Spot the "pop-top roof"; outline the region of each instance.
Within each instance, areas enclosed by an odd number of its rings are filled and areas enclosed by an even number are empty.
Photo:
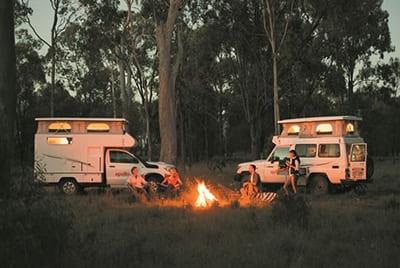
[[[361,117],[353,116],[323,116],[319,117],[312,117],[300,118],[281,120],[277,122],[281,124],[292,123],[296,123],[311,122],[330,121],[342,120],[355,121],[361,121],[362,119]]]
[[[51,118],[35,118],[36,121],[104,121],[102,122],[106,121],[110,122],[114,121],[115,122],[119,122],[124,121],[122,122],[127,122],[127,120],[123,118],[86,118],[68,117],[53,117]]]

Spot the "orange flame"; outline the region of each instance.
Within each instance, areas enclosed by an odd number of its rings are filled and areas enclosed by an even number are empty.
[[[218,201],[218,200],[207,188],[204,182],[202,182],[198,184],[198,188],[197,188],[199,195],[195,203],[196,207],[206,207],[216,201]]]

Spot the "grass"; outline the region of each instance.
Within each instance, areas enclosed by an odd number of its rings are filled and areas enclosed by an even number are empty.
[[[101,195],[90,193],[82,196],[68,197],[52,194],[46,197],[72,211],[73,215],[64,252],[50,262],[42,261],[41,266],[78,267],[255,267],[263,266],[284,267],[399,267],[400,255],[400,172],[389,161],[376,162],[375,182],[369,186],[367,194],[359,196],[351,192],[318,197],[304,195],[292,201],[296,209],[292,210],[293,217],[287,217],[287,210],[271,205],[235,203],[224,195],[216,195],[221,199],[220,206],[207,209],[195,209],[192,205],[196,196],[194,187],[190,187],[180,200],[137,203],[129,203],[129,195],[125,193],[115,195],[108,193]],[[210,172],[205,165],[199,164],[183,175],[191,181],[202,176],[215,191],[218,184],[226,185],[230,183],[234,170],[234,166],[228,166],[218,173]],[[60,229],[48,230],[48,236],[56,236]],[[298,222],[299,216],[308,214],[306,222]]]

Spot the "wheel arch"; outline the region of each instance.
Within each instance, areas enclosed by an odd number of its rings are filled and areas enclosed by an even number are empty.
[[[58,182],[59,184],[66,180],[71,180],[75,181],[75,184],[76,182],[78,186],[79,184],[75,177],[69,176],[63,176],[62,178],[61,176]]]
[[[234,180],[240,182],[242,182],[244,176],[246,176],[250,175],[250,172],[247,170],[243,170],[235,176]]]
[[[331,184],[331,183],[327,174],[323,172],[313,172],[312,174],[311,172],[307,178],[307,186],[311,183],[312,179],[313,178],[318,176],[322,177],[327,181],[330,186]]]
[[[145,176],[145,180],[148,181],[152,178],[157,178],[157,182],[162,182],[164,179],[164,175],[163,177],[160,173],[152,172],[151,173],[147,173]]]

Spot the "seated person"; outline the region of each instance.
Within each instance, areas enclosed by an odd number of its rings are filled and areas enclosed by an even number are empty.
[[[260,176],[256,171],[256,166],[253,164],[249,166],[249,173],[250,171],[249,179],[248,181],[244,183],[242,188],[240,191],[243,197],[250,197],[257,193],[263,192],[262,191],[262,185],[261,181]]]
[[[163,187],[165,187],[165,190],[170,193],[176,193],[183,184],[175,168],[172,168],[168,171],[170,172],[169,175],[166,175],[165,178],[160,185]]]
[[[138,168],[136,167],[132,167],[131,171],[131,175],[128,178],[126,182],[127,185],[130,190],[134,193],[145,193],[147,194],[149,190],[149,183],[145,180],[143,175],[138,175]]]

